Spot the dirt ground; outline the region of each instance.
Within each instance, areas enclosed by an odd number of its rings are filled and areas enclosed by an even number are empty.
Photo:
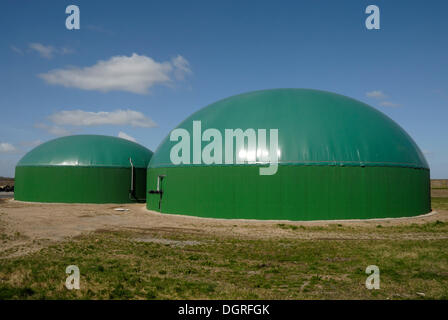
[[[369,228],[375,229],[378,225],[393,226],[441,221],[448,222],[448,210],[438,210],[426,215],[411,218],[333,221],[316,221],[308,222],[235,220],[200,218],[187,216],[164,214],[146,210],[145,204],[52,204],[19,202],[12,199],[0,199],[0,231],[3,241],[0,241],[0,257],[5,258],[22,255],[36,251],[53,243],[76,237],[89,232],[101,230],[123,230],[167,232],[177,232],[187,234],[219,234],[250,239],[283,238],[322,239],[322,232],[294,232],[289,228],[279,228],[279,224],[291,226],[331,226],[338,225]],[[354,240],[373,239],[389,239],[392,235],[382,235],[377,232],[371,233],[360,232]],[[345,235],[336,231],[330,231],[325,234],[325,239],[342,239]],[[436,190],[437,196],[448,196],[448,190]],[[404,233],[392,237],[412,238],[416,235]],[[436,236],[437,240],[444,235],[428,235],[431,239]],[[118,208],[124,209],[124,211],[114,210]],[[6,252],[15,252],[11,254],[2,254]]]

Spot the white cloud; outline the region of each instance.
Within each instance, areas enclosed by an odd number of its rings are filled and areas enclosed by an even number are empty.
[[[373,98],[379,100],[379,105],[383,107],[399,107],[402,105],[389,101],[387,101],[388,96],[381,91],[379,90],[373,90],[375,91],[366,92],[366,96],[370,98]]]
[[[6,153],[13,152],[17,150],[12,144],[4,142],[0,142],[0,153]]]
[[[155,122],[140,112],[127,109],[129,110],[118,110],[110,112],[103,111],[99,112],[89,112],[81,110],[71,110],[61,111],[49,116],[49,119],[57,126],[69,125],[74,126],[86,126],[109,125],[128,125],[138,127],[156,127],[157,125]]]
[[[21,55],[24,55],[23,51],[19,48],[13,45],[10,46],[10,47],[12,51],[13,51]]]
[[[73,127],[91,126],[112,125],[140,127],[144,127],[148,128],[153,127],[157,127],[157,124],[151,119],[140,112],[127,109],[129,110],[123,110],[91,112],[80,110],[65,110],[57,112],[49,116],[48,119],[51,123],[36,123],[35,127],[46,131],[51,134],[58,136],[73,134]],[[66,126],[71,126],[72,129],[68,130]],[[129,140],[135,139],[129,136]],[[124,131],[119,134],[125,135]]]
[[[11,50],[21,55],[24,55],[25,53],[29,53],[30,51],[37,52],[40,56],[44,58],[49,59],[53,58],[55,54],[64,55],[74,53],[74,50],[70,48],[66,47],[55,47],[51,45],[46,45],[39,43],[29,43],[28,48],[29,46],[29,50],[25,51],[20,48],[13,45],[10,46]]]
[[[398,107],[402,105],[395,103],[388,101],[383,101],[378,105],[385,107]]]
[[[47,45],[47,46],[40,43],[30,43],[29,45],[30,49],[31,49],[39,53],[40,55],[41,56],[48,59],[51,59],[56,51],[56,50],[53,46],[49,45]]]
[[[147,93],[152,86],[159,84],[168,84],[172,82],[172,74],[178,80],[183,78],[185,74],[191,73],[188,61],[180,55],[170,61],[158,62],[149,57],[134,53],[130,56],[116,56],[112,57],[108,60],[101,60],[92,66],[81,68],[77,67],[62,69],[56,69],[39,75],[42,79],[51,84],[59,85],[87,90],[95,90],[106,92],[115,90],[143,94]]]
[[[179,54],[176,58],[172,59],[172,63],[175,68],[174,74],[176,79],[180,80],[184,80],[185,75],[191,74],[192,72],[189,66],[189,62],[183,57]]]
[[[41,144],[42,144],[43,141],[39,139],[35,140],[29,141],[24,141],[20,142],[20,146],[26,148],[33,148]]]
[[[367,97],[372,98],[379,99],[383,99],[387,98],[387,94],[386,96],[382,91],[378,90],[374,90],[374,91],[367,92],[366,95]]]
[[[135,138],[129,135],[124,132],[120,131],[118,134],[118,137],[134,142],[137,142]]]
[[[69,135],[72,133],[66,129],[56,125],[50,125],[43,123],[38,123],[34,125],[36,126],[35,127],[46,131],[51,134],[57,136],[64,136]]]
[[[63,47],[59,49],[58,52],[63,55],[67,54],[71,54],[74,53],[74,50],[66,47]]]
[[[86,25],[82,28],[85,28],[89,30],[101,33],[110,36],[114,34],[113,32],[107,29],[102,26],[98,25]]]

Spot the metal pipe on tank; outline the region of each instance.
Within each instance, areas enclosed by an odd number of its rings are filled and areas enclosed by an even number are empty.
[[[129,196],[130,200],[132,195],[133,198],[135,198],[134,191],[134,167],[131,156],[129,159],[131,167],[131,183]]]

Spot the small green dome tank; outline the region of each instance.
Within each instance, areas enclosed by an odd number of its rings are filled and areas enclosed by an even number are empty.
[[[146,169],[152,156],[152,152],[139,144],[121,138],[98,135],[73,135],[59,138],[49,141],[38,146],[26,154],[17,164],[15,178],[15,199],[25,201],[49,202],[86,203],[121,203],[138,201],[140,199],[145,199],[146,177]]]
[[[157,149],[148,167],[148,189],[156,191],[162,187],[163,193],[152,192],[147,195],[147,208],[163,212],[207,217],[228,218],[302,220],[354,219],[411,216],[430,212],[429,179],[429,166],[424,156],[412,138],[396,123],[384,114],[362,102],[337,94],[317,90],[301,89],[273,89],[246,93],[218,101],[198,111],[181,123],[175,130],[180,129],[190,137],[189,162],[172,163],[172,150],[181,141],[168,135]],[[259,139],[260,130],[278,129],[278,171],[272,175],[259,175],[259,169],[268,164],[257,146],[244,145],[242,149],[235,141],[231,146],[232,161],[225,161],[226,129],[253,129]],[[192,158],[196,150],[204,150],[212,139],[200,139],[206,129],[216,129],[222,138],[222,160],[212,163]],[[251,153],[253,157],[242,163],[238,157],[244,157]],[[200,122],[199,142],[194,136]],[[269,146],[270,140],[268,132],[265,145]]]

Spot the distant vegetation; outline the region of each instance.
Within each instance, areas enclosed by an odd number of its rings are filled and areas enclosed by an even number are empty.
[[[431,188],[434,189],[448,189],[448,179],[432,179],[431,182]]]
[[[0,177],[0,192],[13,192],[14,190],[14,178],[2,177]]]

